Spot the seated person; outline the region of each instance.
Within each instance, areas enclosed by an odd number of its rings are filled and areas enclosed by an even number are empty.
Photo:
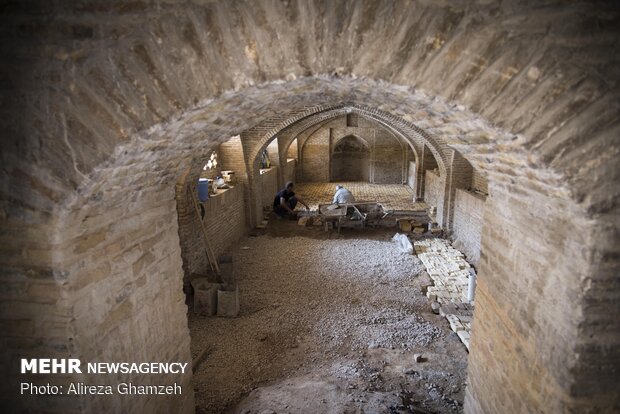
[[[335,204],[350,204],[355,202],[355,200],[351,192],[347,189],[340,185],[336,185],[336,190],[332,203]]]
[[[297,203],[298,202],[302,204],[306,207],[306,210],[310,210],[308,206],[301,198],[295,196],[293,189],[294,185],[293,182],[287,182],[285,188],[279,191],[275,196],[273,204],[273,209],[276,214],[281,217],[295,217],[295,213],[294,210]]]

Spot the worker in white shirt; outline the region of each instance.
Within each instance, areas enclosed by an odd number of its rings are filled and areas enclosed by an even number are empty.
[[[356,202],[351,192],[347,189],[340,185],[336,185],[336,190],[332,203],[335,204],[348,204]]]

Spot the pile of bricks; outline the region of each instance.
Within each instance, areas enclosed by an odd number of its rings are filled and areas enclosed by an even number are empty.
[[[413,242],[415,251],[435,285],[427,288],[427,298],[440,303],[439,313],[449,321],[451,329],[455,331],[468,350],[470,337],[473,312],[473,304],[468,303],[467,296],[469,277],[471,266],[465,259],[462,253],[452,247],[449,241],[442,239],[426,239]]]
[[[473,305],[468,303],[455,303],[453,304],[448,304],[440,306],[440,314],[446,318],[450,324],[451,329],[456,333],[469,351],[469,345],[471,334],[471,324],[473,320]]]

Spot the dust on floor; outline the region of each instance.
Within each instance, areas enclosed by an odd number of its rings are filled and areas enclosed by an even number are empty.
[[[199,317],[188,314],[194,357],[207,348],[207,356],[194,375],[197,413],[263,413],[350,413],[461,412],[465,385],[467,352],[444,318],[433,313],[423,291],[430,281],[417,257],[400,253],[390,241],[393,230],[353,233],[328,240],[306,237],[274,237],[266,235],[244,239],[233,250],[235,274],[240,290],[241,311],[239,317],[234,319]],[[415,362],[415,354],[422,354],[422,361]]]

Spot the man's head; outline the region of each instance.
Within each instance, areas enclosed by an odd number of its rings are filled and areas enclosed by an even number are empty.
[[[286,183],[285,188],[288,193],[292,192],[293,190],[294,185],[292,181],[290,181]]]
[[[336,185],[336,190],[338,190],[342,188],[344,188],[340,185]]]

